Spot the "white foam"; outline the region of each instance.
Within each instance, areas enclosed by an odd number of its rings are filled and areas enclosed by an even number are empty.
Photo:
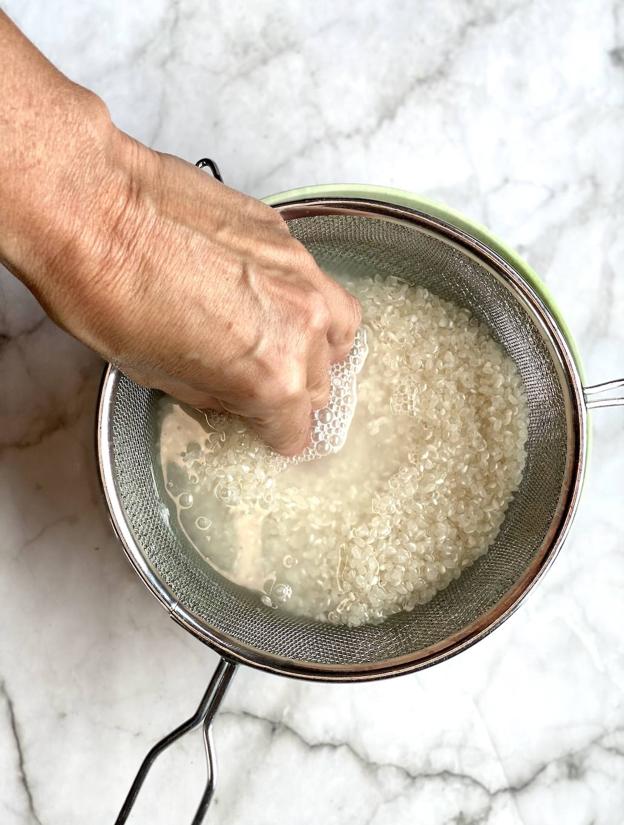
[[[330,390],[328,406],[313,413],[311,444],[299,455],[285,460],[287,464],[298,464],[336,453],[344,446],[355,411],[357,402],[357,376],[363,368],[368,352],[366,333],[365,328],[360,328],[356,334],[353,346],[347,357],[341,362],[330,367]]]

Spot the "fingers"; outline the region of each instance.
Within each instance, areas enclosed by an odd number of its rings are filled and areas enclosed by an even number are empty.
[[[330,386],[329,366],[347,356],[360,322],[359,304],[345,289],[321,271],[305,247],[290,236],[287,223],[272,208],[225,187],[204,174],[174,158],[158,155],[157,183],[169,182],[157,203],[167,218],[159,240],[160,256],[149,260],[146,293],[152,303],[140,314],[148,323],[133,319],[132,346],[150,366],[151,374],[142,380],[199,409],[223,410],[245,417],[262,439],[278,452],[292,456],[304,450],[309,441],[313,410],[327,406]],[[171,293],[167,296],[157,285],[171,282]],[[148,342],[143,332],[146,324],[150,333]],[[181,268],[174,262],[184,259]]]
[[[206,410],[210,410],[222,412],[226,411],[224,406],[218,399],[211,396],[206,396],[196,405],[199,409]]]
[[[325,275],[325,283],[323,289],[331,314],[331,320],[327,334],[327,338],[330,348],[330,355],[331,363],[336,363],[341,361],[347,356],[353,345],[355,335],[361,323],[361,308],[358,300],[340,285]]]
[[[167,381],[150,381],[147,385],[156,387],[169,395],[173,396],[183,403],[200,410],[212,410],[222,412],[227,411],[221,402],[215,397],[182,382],[169,380]],[[137,380],[136,376],[127,375],[133,380]],[[143,383],[141,380],[136,383]]]
[[[311,409],[310,395],[306,392],[282,405],[266,418],[251,418],[250,422],[253,428],[268,445],[278,452],[287,457],[298,455],[307,447],[310,440],[311,430]]]
[[[307,379],[307,389],[310,398],[311,408],[316,410],[324,408],[329,401],[330,383],[330,348],[327,339],[324,335],[313,346],[308,356]]]
[[[352,347],[355,335],[361,323],[361,308],[358,300],[343,287],[319,268],[310,254],[304,251],[307,257],[299,258],[299,264],[303,265],[304,273],[310,280],[315,288],[323,296],[328,313],[326,328],[326,336],[329,347],[329,359],[331,363],[336,363],[344,359]]]

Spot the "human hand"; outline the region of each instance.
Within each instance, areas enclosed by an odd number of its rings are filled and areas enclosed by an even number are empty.
[[[58,323],[143,385],[158,388],[195,407],[221,409],[244,416],[271,446],[289,456],[300,452],[308,442],[312,410],[327,403],[330,363],[341,360],[350,348],[361,317],[358,302],[320,269],[302,245],[292,238],[277,211],[225,186],[181,159],[151,151],[115,128],[102,101],[62,76],[4,19],[0,20],[13,69],[5,79],[7,98],[16,101],[12,119],[0,120],[4,152],[0,162],[0,259],[27,284]]]
[[[226,187],[178,158],[152,152],[122,136],[124,154],[132,157],[129,192],[121,198],[123,206],[115,221],[115,248],[107,250],[106,261],[98,262],[99,282],[106,285],[105,300],[88,300],[77,334],[84,338],[95,335],[91,343],[138,383],[159,388],[194,407],[220,409],[243,416],[271,446],[288,455],[299,453],[308,442],[312,410],[327,404],[330,364],[346,357],[361,319],[357,301],[318,268],[310,254],[290,235],[285,222],[274,209]]]

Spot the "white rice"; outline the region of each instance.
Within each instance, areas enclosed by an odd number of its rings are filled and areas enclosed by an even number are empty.
[[[236,417],[194,414],[167,398],[163,403],[160,445],[163,474],[179,527],[207,562],[228,578],[257,592],[263,604],[329,622],[356,625],[380,620],[428,601],[488,549],[495,538],[523,474],[527,428],[527,406],[521,379],[513,362],[470,312],[396,279],[375,277],[344,283],[361,300],[370,353],[357,384],[358,402],[346,443],[337,454],[295,465],[274,454]]]

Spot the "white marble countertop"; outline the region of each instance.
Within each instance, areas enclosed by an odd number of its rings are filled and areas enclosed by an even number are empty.
[[[119,126],[156,147],[194,160],[207,154],[218,160],[229,184],[258,196],[304,184],[340,181],[390,184],[440,199],[485,223],[521,251],[549,284],[572,328],[592,382],[624,375],[624,8],[619,2],[493,2],[258,2],[178,0],[95,0],[85,3],[9,0],[4,5],[28,34],[66,73],[104,96]],[[365,825],[620,825],[624,820],[624,411],[603,410],[594,415],[594,446],[584,499],[569,541],[551,572],[510,621],[476,648],[428,672],[387,682],[355,686],[313,685],[241,670],[214,725],[222,772],[210,823]],[[0,276],[0,817],[1,825],[111,825],[147,745],[191,713],[203,690],[217,657],[171,622],[135,576],[111,532],[99,501],[93,446],[93,416],[101,362],[49,322],[32,297],[4,271]],[[202,749],[197,741],[179,748],[148,787],[158,798],[144,804],[132,822],[166,825],[189,822],[202,772]]]

